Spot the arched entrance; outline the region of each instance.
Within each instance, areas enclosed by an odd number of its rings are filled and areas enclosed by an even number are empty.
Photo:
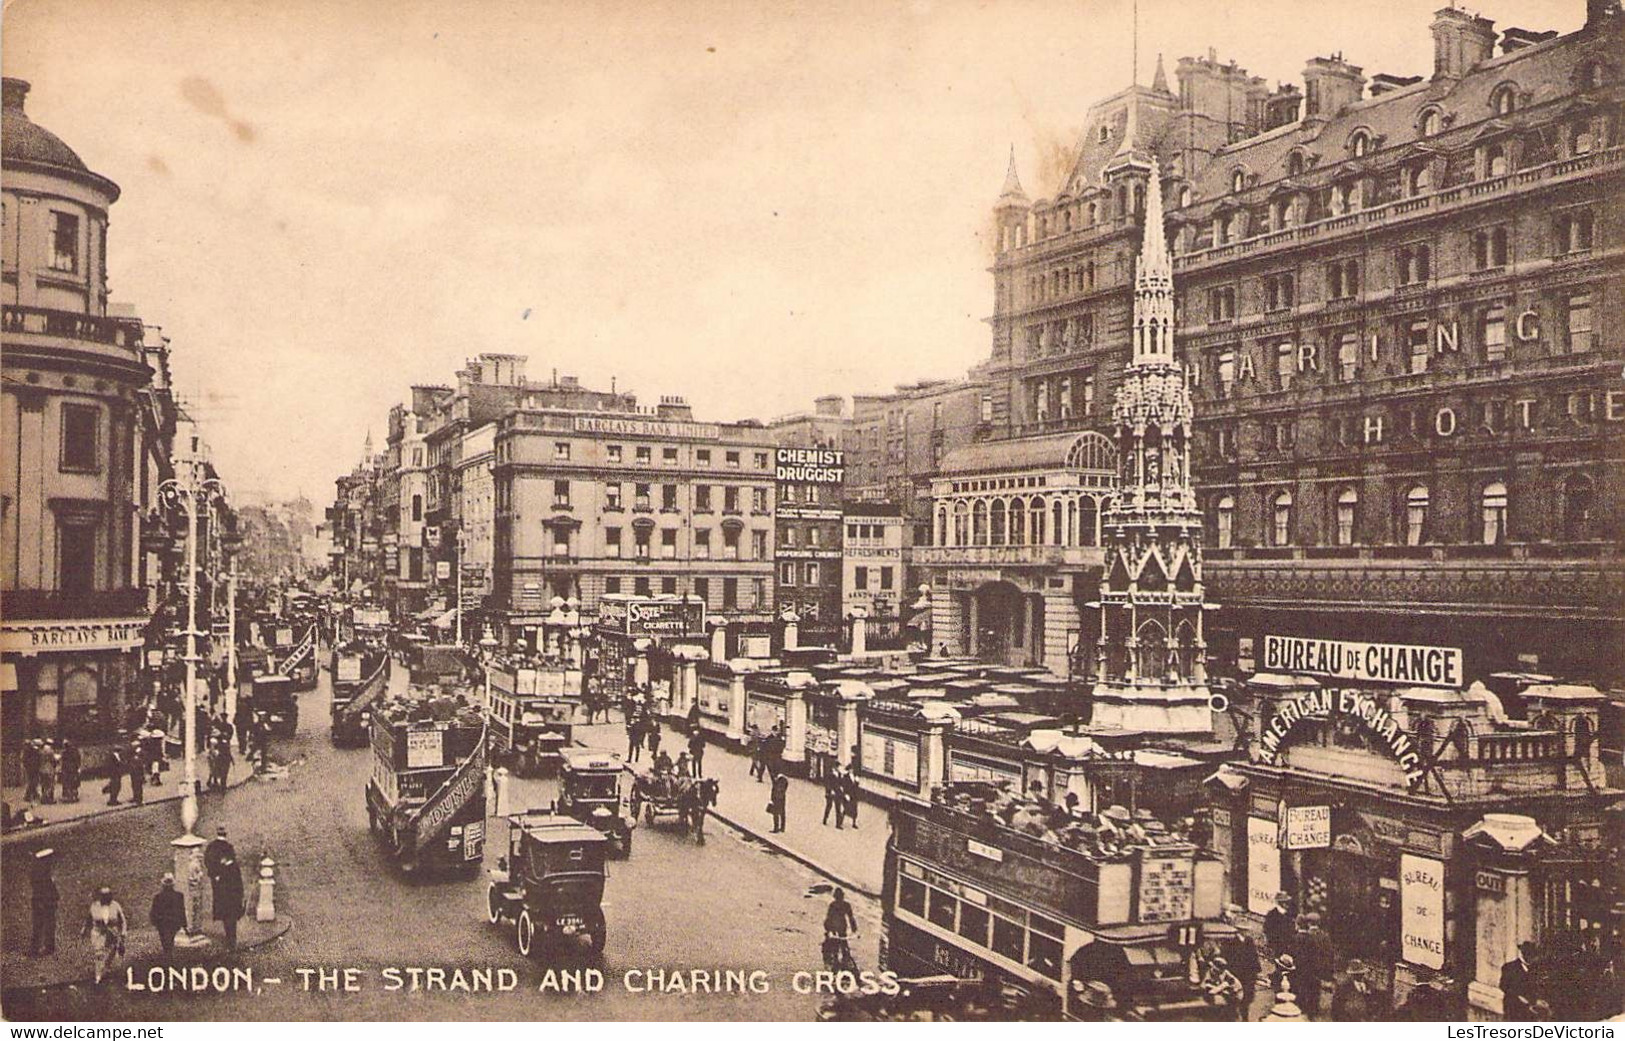
[[[1022,666],[1041,660],[1043,621],[1042,597],[1025,593],[1015,584],[1005,581],[995,581],[982,586],[969,595],[968,628],[968,645],[972,654],[982,661]]]

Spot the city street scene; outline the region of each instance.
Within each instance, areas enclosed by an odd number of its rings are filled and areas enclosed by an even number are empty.
[[[410,1021],[1600,1023],[1625,1014],[1625,27],[1619,0],[1134,2],[694,3],[214,4],[41,0],[5,12],[0,458],[0,1011],[9,1022]]]

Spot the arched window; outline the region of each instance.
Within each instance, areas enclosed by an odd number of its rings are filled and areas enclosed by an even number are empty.
[[[1182,208],[1190,206],[1193,198],[1192,191],[1189,185],[1182,185],[1178,192],[1178,206]]]
[[[1008,526],[1009,530],[1009,545],[1026,545],[1026,531],[1027,523],[1025,501],[1018,497],[1011,500],[1009,510]]]
[[[1153,619],[1143,623],[1137,631],[1138,643],[1138,656],[1137,669],[1139,678],[1155,680],[1163,678],[1167,669],[1167,636],[1162,626]]]
[[[1491,178],[1505,176],[1508,169],[1505,147],[1499,144],[1493,144],[1486,149],[1486,176]]]
[[[1496,116],[1508,116],[1514,113],[1517,107],[1517,90],[1514,84],[1503,84],[1495,90],[1492,96],[1492,110]]]
[[[1087,219],[1090,226],[1098,222],[1098,210],[1096,202],[1090,202],[1087,207]]]
[[[986,500],[975,500],[972,509],[972,528],[973,544],[977,546],[988,546],[988,517]]]
[[[1065,545],[1075,546],[1087,544],[1084,540],[1080,540],[1080,534],[1078,524],[1078,503],[1076,499],[1069,499],[1066,508],[1066,529],[1067,533]]]
[[[1358,130],[1351,137],[1349,143],[1350,152],[1356,157],[1363,157],[1370,151],[1372,142],[1369,132],[1362,130]]]
[[[1067,545],[1064,521],[1063,505],[1061,501],[1057,500],[1051,506],[1052,519],[1051,524],[1052,529],[1051,536],[1055,545]]]
[[[1006,510],[1004,501],[996,498],[992,503],[990,509],[990,521],[989,544],[995,546],[1007,545]]]
[[[1230,189],[1232,193],[1240,193],[1245,189],[1246,183],[1246,175],[1244,170],[1239,168],[1232,171],[1230,182]]]
[[[1607,80],[1606,69],[1601,61],[1592,61],[1584,64],[1579,71],[1578,82],[1579,90],[1592,90],[1601,86]]]
[[[1229,495],[1225,495],[1218,500],[1215,509],[1217,532],[1217,547],[1223,549],[1231,548],[1233,544],[1233,532],[1235,508],[1235,499]]]
[[[1585,759],[1590,758],[1595,736],[1595,730],[1588,717],[1582,716],[1576,719],[1574,725],[1574,756],[1578,759]]]
[[[1508,493],[1505,484],[1500,482],[1493,482],[1484,487],[1481,497],[1482,543],[1486,545],[1495,545],[1503,543],[1507,536]]]
[[[961,547],[970,545],[968,526],[969,508],[967,503],[962,500],[955,503],[953,524],[952,545]]]
[[[1419,129],[1421,137],[1432,137],[1439,133],[1441,126],[1441,118],[1440,111],[1436,108],[1430,108],[1424,111],[1419,122]]]
[[[1293,501],[1291,492],[1283,489],[1274,496],[1272,504],[1271,545],[1279,547],[1290,545],[1291,538]]]
[[[1035,545],[1044,545],[1048,541],[1046,532],[1047,510],[1044,499],[1036,496],[1031,502],[1028,510],[1032,529],[1031,543]]]
[[[1297,176],[1302,174],[1304,169],[1304,161],[1303,154],[1298,151],[1292,151],[1287,158],[1287,172],[1288,176]]]
[[[1346,488],[1338,494],[1336,504],[1336,530],[1337,544],[1343,546],[1353,545],[1355,541],[1356,518],[1358,505],[1358,492],[1353,488]]]
[[[947,545],[949,536],[948,513],[946,505],[939,505],[935,513],[934,544],[938,546]],[[786,529],[786,534],[795,529]]]
[[[1594,537],[1592,518],[1594,503],[1594,487],[1590,478],[1582,474],[1572,474],[1563,482],[1562,527],[1564,538],[1568,541],[1585,541]]]
[[[1405,545],[1414,547],[1422,545],[1426,535],[1430,497],[1429,488],[1419,485],[1411,488],[1407,493],[1405,505]]]
[[[1431,189],[1431,164],[1423,163],[1410,168],[1408,176],[1410,192],[1412,196],[1423,194]]]

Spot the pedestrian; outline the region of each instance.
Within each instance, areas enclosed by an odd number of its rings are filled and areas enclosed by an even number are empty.
[[[855,773],[852,769],[848,768],[842,775],[841,779],[846,815],[854,831],[858,828],[858,812],[861,789]]]
[[[652,757],[658,755],[662,738],[661,725],[652,713],[645,719],[644,725],[647,747]]]
[[[1204,999],[1209,1005],[1225,1010],[1225,1019],[1244,1020],[1247,1006],[1242,1002],[1243,988],[1241,981],[1229,968],[1226,958],[1217,955],[1208,961],[1199,983]]]
[[[768,810],[773,819],[772,832],[783,833],[786,829],[788,778],[784,773],[775,773],[772,777]]]
[[[100,887],[90,906],[82,935],[90,938],[93,952],[95,982],[99,985],[118,959],[124,953],[128,924],[123,908],[114,898],[111,887]]]
[[[236,736],[238,753],[246,756],[249,752],[249,743],[252,735],[253,721],[253,713],[240,698],[237,715]]]
[[[838,772],[833,772],[825,776],[823,784],[825,800],[822,824],[827,826],[832,812],[835,816],[837,830],[843,830],[845,817],[845,792]]]
[[[175,888],[175,879],[173,873],[164,873],[160,888],[153,898],[149,915],[149,920],[157,932],[164,960],[170,960],[173,955],[175,936],[187,924],[184,896]]]
[[[23,746],[22,761],[26,782],[24,802],[32,802],[38,799],[42,759],[42,742],[38,739],[31,739]]]
[[[1333,976],[1335,954],[1330,939],[1320,925],[1320,914],[1312,912],[1303,916],[1303,927],[1298,936],[1294,957],[1298,967],[1298,985],[1295,989],[1300,1006],[1307,1015],[1318,1016],[1321,1008],[1322,984]]]
[[[692,769],[692,761],[688,751],[681,751],[674,765],[674,772],[677,778],[690,778],[693,776]]]
[[[705,736],[696,723],[692,730],[688,742],[688,747],[693,776],[697,778],[703,778],[703,761],[706,745]]]
[[[78,802],[82,767],[82,755],[77,745],[71,740],[65,740],[60,759],[60,771],[63,802]]]
[[[627,757],[630,762],[638,762],[641,756],[644,734],[640,723],[635,717],[628,715],[625,721],[625,726],[627,734],[628,748]]]
[[[1511,1022],[1532,1022],[1536,1020],[1536,1003],[1539,999],[1536,989],[1532,964],[1538,949],[1535,943],[1526,940],[1519,944],[1517,957],[1502,966],[1499,983],[1502,994],[1505,1019]]]
[[[751,777],[759,782],[763,781],[766,766],[764,737],[753,723],[747,729],[747,740],[751,758]]]
[[[1232,972],[1236,975],[1243,988],[1242,1003],[1244,1008],[1250,1009],[1256,994],[1258,979],[1262,964],[1256,940],[1248,933],[1239,931],[1225,946],[1225,954]],[[1234,916],[1227,911],[1226,920]]]
[[[229,746],[234,735],[235,729],[233,724],[222,711],[218,717],[217,725],[219,732],[225,743]]]
[[[1263,916],[1263,929],[1266,942],[1272,956],[1278,958],[1281,954],[1290,952],[1293,938],[1296,932],[1296,923],[1292,908],[1292,901],[1289,894],[1282,892],[1277,894],[1273,908]]]
[[[139,805],[144,803],[144,790],[146,779],[146,769],[138,742],[133,742],[128,755],[128,767],[129,779],[133,804]]]
[[[213,887],[212,897],[213,917],[224,925],[227,950],[236,950],[238,921],[244,914],[244,882],[241,869],[233,853],[226,855],[219,861]]]
[[[219,864],[227,857],[235,858],[235,848],[229,840],[227,829],[223,824],[216,828],[216,836],[205,846],[203,859],[205,871],[212,883],[217,876]]]
[[[1383,1018],[1383,1010],[1378,1003],[1378,997],[1370,985],[1369,968],[1359,959],[1351,959],[1345,968],[1346,978],[1335,987],[1330,1009],[1331,1019],[1335,1022],[1369,1022]]]
[[[229,740],[222,740],[219,746],[219,776],[218,787],[219,791],[225,791],[230,782],[230,774],[234,761],[234,757]]]
[[[59,758],[51,742],[45,742],[42,749],[39,772],[39,797],[41,802],[49,804],[56,802],[55,790]]]
[[[34,855],[31,875],[32,889],[32,934],[30,948],[31,955],[38,957],[54,954],[56,947],[57,921],[60,893],[52,876],[55,851],[49,847],[38,851]]]
[[[106,765],[108,779],[103,790],[108,796],[108,806],[119,805],[123,782],[124,768],[122,753],[116,747],[110,749]]]
[[[697,701],[691,705],[686,717],[686,722],[687,730],[690,735],[696,735],[699,733],[701,716],[700,709]]]
[[[767,770],[773,773],[781,772],[783,768],[782,759],[786,743],[781,724],[775,724],[767,739],[764,751],[764,757]]]

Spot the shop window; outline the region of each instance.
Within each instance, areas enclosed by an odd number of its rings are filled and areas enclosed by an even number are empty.
[[[1428,487],[1419,485],[1411,488],[1407,494],[1405,504],[1405,521],[1406,545],[1414,547],[1422,545],[1426,537],[1430,499],[1430,493]]]
[[[96,471],[100,464],[99,438],[100,428],[100,409],[93,405],[63,404],[61,408],[61,425],[60,468],[65,471]]]
[[[1233,547],[1233,535],[1235,511],[1235,501],[1232,496],[1226,495],[1218,500],[1215,509],[1218,548],[1227,549]]]
[[[81,668],[65,674],[62,679],[60,715],[59,724],[63,731],[74,736],[84,736],[93,729],[99,710],[100,680],[97,672],[86,668]]]
[[[1494,482],[1485,487],[1481,495],[1481,519],[1482,523],[1481,538],[1483,545],[1496,545],[1505,543],[1507,536],[1508,491],[1504,483]]]
[[[69,273],[76,273],[79,269],[79,242],[80,220],[77,215],[52,210],[51,251],[50,266],[52,270]]]

